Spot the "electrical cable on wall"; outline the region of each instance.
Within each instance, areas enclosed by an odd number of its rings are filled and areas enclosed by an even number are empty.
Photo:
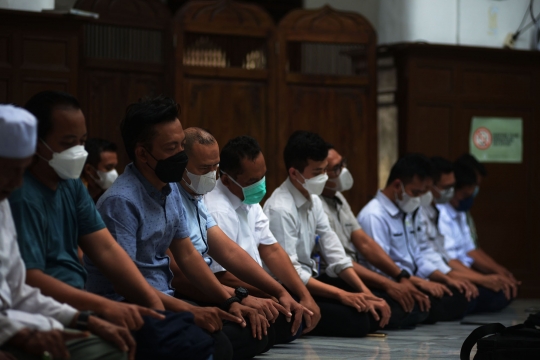
[[[504,46],[508,48],[512,48],[517,40],[521,34],[527,30],[532,26],[536,25],[536,24],[540,18],[540,13],[534,17],[533,8],[534,0],[530,0],[530,3],[518,28],[513,34],[508,35],[504,42]],[[528,15],[531,17],[531,21],[525,25],[524,25]]]

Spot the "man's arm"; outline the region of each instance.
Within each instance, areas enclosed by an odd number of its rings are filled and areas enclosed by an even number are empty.
[[[358,251],[367,261],[390,277],[394,278],[400,273],[401,269],[396,265],[382,248],[370,237],[361,229],[354,231],[351,235],[351,240]]]
[[[153,290],[129,256],[123,249],[114,239],[107,229],[103,229],[79,238],[79,244],[84,253],[91,259],[93,263],[107,278],[113,285],[116,291],[130,302],[158,310],[164,310],[164,306]]]
[[[221,271],[223,272],[218,272],[214,274],[220,282],[222,284],[233,288],[242,287],[246,288],[251,296],[255,296],[261,298],[272,298],[272,296],[257,288],[239,279],[234,275],[228,271]]]

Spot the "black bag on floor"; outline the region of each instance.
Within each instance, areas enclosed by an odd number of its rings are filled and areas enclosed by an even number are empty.
[[[477,344],[477,352],[473,360],[506,360],[515,359],[524,360],[533,359],[535,360],[540,359],[540,330],[536,328],[540,325],[540,313],[529,315],[525,323],[509,327],[506,327],[499,323],[490,324],[482,326],[474,330],[467,338],[461,347],[460,360],[469,360],[471,351],[474,345]]]

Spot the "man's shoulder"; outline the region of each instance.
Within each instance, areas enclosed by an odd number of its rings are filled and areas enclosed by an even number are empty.
[[[286,210],[286,209],[290,210],[295,206],[294,197],[286,187],[283,183],[278,188],[277,187],[267,200],[264,205],[264,210],[271,209],[275,210],[276,209],[282,209]]]
[[[135,204],[140,202],[141,196],[141,184],[132,177],[126,174],[124,174],[119,177],[105,193],[101,196],[96,205],[97,208],[100,209],[108,203],[115,202],[130,202]]]
[[[383,216],[385,211],[384,207],[380,200],[375,197],[375,198],[371,199],[361,210],[358,216],[358,217],[377,216]]]
[[[204,202],[210,213],[217,212],[224,212],[235,211],[228,197],[221,191],[216,187],[215,189],[204,196]]]

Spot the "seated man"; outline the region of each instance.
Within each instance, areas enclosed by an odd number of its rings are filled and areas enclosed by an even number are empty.
[[[159,297],[141,274],[126,252],[119,246],[106,228],[89,195],[79,178],[86,159],[86,152],[83,146],[86,136],[85,118],[76,99],[68,94],[52,91],[44,91],[33,96],[24,107],[38,119],[38,135],[36,156],[24,176],[24,184],[10,196],[10,203],[17,229],[19,246],[27,268],[26,280],[29,285],[40,288],[43,293],[61,302],[65,302],[79,310],[89,310],[109,321],[132,330],[137,342],[137,357],[142,359],[150,355],[165,358],[171,355],[160,352],[171,350],[172,354],[180,350],[202,359],[208,358],[213,349],[213,339],[200,328],[194,325],[192,315],[187,312],[162,321],[164,316],[151,309],[163,310],[164,306]],[[87,273],[77,258],[77,245],[83,250],[86,256],[109,280],[124,298],[138,305],[115,301],[85,291]],[[173,350],[167,347],[153,348],[155,344],[177,336],[179,341]],[[181,340],[182,329],[190,330],[194,338]]]
[[[459,292],[464,290],[457,280],[449,278],[445,273],[449,272],[449,268],[442,262],[434,263],[420,248],[416,239],[417,229],[414,225],[413,213],[417,210],[421,203],[421,197],[427,192],[432,181],[431,176],[432,168],[430,160],[421,155],[412,154],[399,159],[392,168],[385,188],[379,191],[376,196],[362,209],[357,218],[359,223],[368,236],[374,239],[402,271],[400,276],[409,277],[416,287],[430,295],[431,304],[430,313],[425,322],[430,323],[460,319],[464,315],[468,305],[466,297]],[[380,271],[358,254],[359,262],[373,270]],[[452,291],[444,285],[439,282],[452,286]]]
[[[205,195],[204,200],[210,214],[227,236],[239,245],[261,266],[265,265],[299,300],[300,304],[314,313],[313,319],[306,311],[304,315],[306,326],[303,333],[311,331],[317,324],[320,318],[320,311],[314,300],[294,269],[287,254],[281,247],[270,231],[268,219],[259,204],[266,192],[265,176],[266,172],[265,160],[258,143],[254,138],[247,136],[240,136],[229,141],[221,151],[219,168],[221,175],[214,190]]]
[[[185,149],[189,160],[182,180],[179,184],[180,191],[185,208],[188,221],[192,225],[190,237],[195,247],[205,258],[211,269],[225,270],[220,264],[228,270],[225,275],[222,270],[216,275],[223,285],[237,286],[226,281],[232,277],[242,279],[243,283],[237,284],[244,288],[254,287],[263,291],[279,300],[279,304],[267,299],[271,307],[264,311],[258,305],[253,303],[252,297],[247,296],[242,303],[260,310],[261,314],[268,316],[268,320],[274,322],[270,330],[270,345],[291,341],[299,331],[302,318],[302,306],[292,299],[288,292],[277,282],[239,246],[227,236],[215,222],[205,205],[202,196],[214,188],[217,176],[216,172],[220,160],[218,143],[212,135],[199,128],[187,128],[185,132]],[[183,297],[192,298],[193,294],[186,283],[177,285]],[[288,323],[291,311],[297,315],[292,323]],[[276,317],[277,313],[276,309],[287,315]],[[235,291],[229,287],[230,294],[235,296]],[[236,291],[237,296],[243,296]],[[275,314],[269,314],[273,309]],[[309,309],[306,313],[312,313]]]
[[[478,193],[482,180],[487,176],[487,172],[483,164],[482,164],[473,156],[469,154],[464,154],[455,162],[458,164],[468,166],[475,171],[477,181],[475,189],[472,195],[462,202],[461,207],[465,212],[470,232],[475,248],[468,252],[468,256],[474,260],[473,266],[479,271],[484,273],[497,274],[503,276],[512,289],[513,293],[513,297],[517,297],[517,287],[522,283],[516,279],[512,273],[503,266],[499,264],[490,256],[478,246],[478,242],[476,228],[470,210],[473,204],[474,200]]]
[[[103,139],[95,138],[91,138],[86,141],[85,146],[85,150],[89,153],[81,176],[83,182],[95,203],[96,203],[101,195],[111,186],[118,176],[116,169],[118,164],[117,147],[115,144]]]
[[[444,184],[444,181],[453,182],[455,191],[451,194],[447,194],[445,201],[439,200],[437,207],[431,209],[432,222],[437,223],[442,243],[443,250],[450,266],[460,273],[464,277],[479,285],[480,295],[474,308],[470,309],[469,312],[498,311],[508,305],[510,299],[516,295],[515,284],[506,276],[494,273],[482,274],[471,269],[475,261],[468,255],[475,248],[467,222],[465,212],[460,210],[460,204],[467,202],[474,192],[477,182],[476,174],[472,168],[462,163],[457,163],[452,166],[450,162],[443,159],[436,159],[434,163],[447,172],[445,177],[441,177],[441,188]],[[431,214],[426,211],[426,218]],[[436,195],[438,190],[432,192]]]
[[[130,358],[134,355],[135,343],[127,329],[116,326],[87,313],[79,312],[69,305],[60,303],[48,297],[41,295],[40,291],[25,284],[25,276],[26,270],[20,255],[16,237],[16,232],[7,198],[14,189],[21,186],[24,170],[32,161],[36,146],[37,124],[35,117],[26,111],[9,105],[0,105],[0,184],[0,292],[2,301],[0,303],[0,348],[20,359],[45,357],[87,359],[126,359],[125,351],[129,348]],[[65,331],[63,327],[78,328],[96,334],[89,336],[85,333],[76,331]]]
[[[325,336],[361,337],[387,324],[390,317],[390,309],[384,300],[373,296],[353,269],[351,260],[346,255],[338,238],[330,227],[319,198],[327,179],[326,173],[328,149],[327,145],[319,135],[305,131],[297,131],[291,135],[284,150],[284,160],[289,176],[274,192],[264,205],[264,211],[270,222],[270,230],[280,244],[287,253],[299,276],[316,301],[321,311],[321,320],[311,334]],[[316,261],[311,257],[318,245],[327,265],[325,274],[320,274]],[[344,281],[338,281],[332,278],[339,277]],[[335,285],[324,283],[331,282]]]
[[[329,145],[327,174],[329,178],[323,191],[320,196],[324,210],[329,219],[329,224],[340,240],[348,257],[352,260],[353,268],[359,277],[367,284],[369,289],[377,296],[385,299],[391,308],[392,315],[389,322],[389,328],[413,327],[427,318],[429,309],[429,297],[417,289],[408,278],[402,277],[398,281],[394,280],[400,275],[401,270],[390,258],[379,245],[364,232],[358,223],[347,201],[341,192],[351,189],[353,184],[353,179],[342,156],[337,152],[333,146]],[[391,278],[386,277],[363,266],[357,262],[357,252],[381,270]]]

